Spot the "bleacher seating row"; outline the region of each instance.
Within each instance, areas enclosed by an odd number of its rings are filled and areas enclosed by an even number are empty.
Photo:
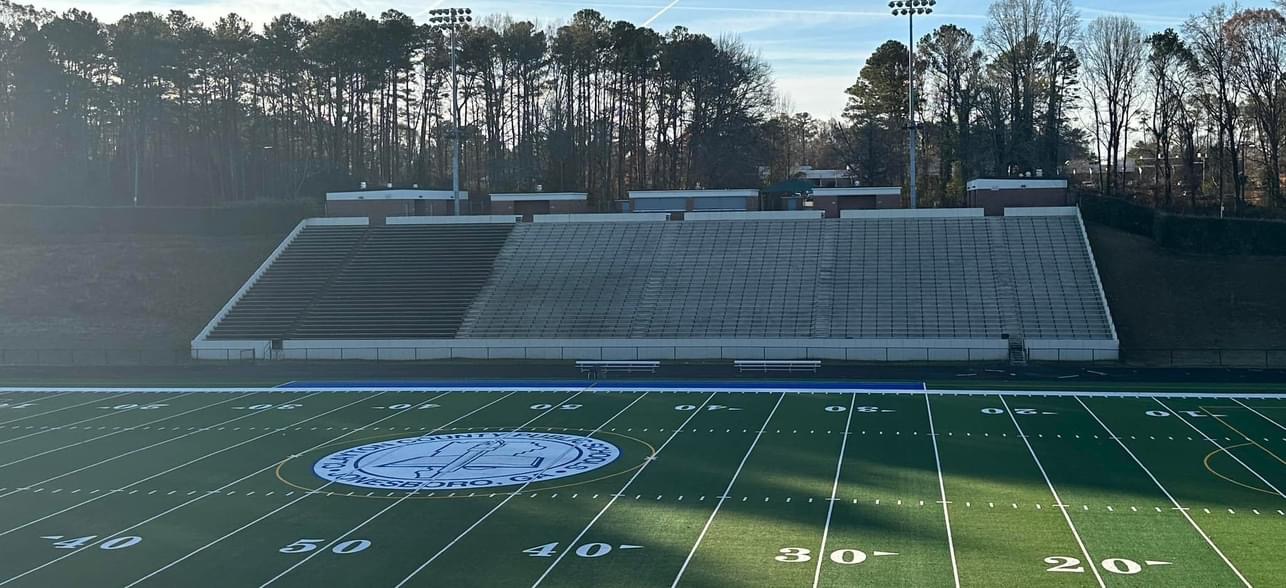
[[[492,263],[514,225],[503,224],[464,225],[349,227],[307,227],[212,332],[209,339],[417,339],[454,337],[472,301],[492,273]]]
[[[652,222],[307,226],[209,333],[207,340],[626,339],[994,339],[1103,340],[1114,336],[1077,215],[1047,216]]]

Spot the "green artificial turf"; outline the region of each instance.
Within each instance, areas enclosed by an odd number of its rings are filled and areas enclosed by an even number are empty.
[[[706,391],[601,391],[591,388],[575,391],[378,392],[261,391],[256,393],[0,392],[0,586],[399,586],[927,586],[1206,586],[1276,585],[1286,574],[1279,547],[1286,536],[1286,429],[1286,401],[1260,398],[1130,397],[912,393],[713,393]],[[448,487],[414,492],[370,489],[325,481],[314,474],[314,464],[336,452],[381,441],[494,432],[509,440],[517,432],[594,437],[618,447],[618,459],[588,473],[506,487]]]

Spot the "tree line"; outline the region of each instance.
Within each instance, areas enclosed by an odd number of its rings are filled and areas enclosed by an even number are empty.
[[[1180,27],[1147,34],[1127,16],[1104,15],[1085,23],[1069,0],[996,0],[991,5],[980,37],[954,25],[943,25],[919,40],[915,60],[920,98],[915,105],[925,120],[921,145],[934,165],[920,181],[932,200],[945,204],[959,204],[965,180],[980,176],[1060,176],[1109,195],[1131,195],[1158,207],[1239,212],[1251,205],[1282,207],[1281,156],[1286,110],[1286,20],[1278,9],[1244,9],[1223,3],[1187,19]],[[843,147],[849,165],[864,171],[862,179],[887,182],[904,174],[905,146],[893,153],[884,148],[905,132],[908,70],[907,46],[892,40],[881,46],[867,61],[849,95],[844,118],[817,135],[819,141]]]
[[[734,37],[711,38],[679,27],[663,33],[582,9],[565,24],[543,27],[501,16],[487,17],[460,35],[458,44],[464,188],[473,191],[587,191],[602,210],[631,189],[754,187],[791,177],[799,165],[847,169],[864,185],[906,185],[908,79],[914,66],[923,169],[918,180],[925,205],[960,205],[966,181],[974,177],[1063,176],[1108,194],[1136,192],[1157,206],[1195,208],[1282,204],[1281,155],[1286,106],[1286,21],[1279,10],[1217,5],[1178,26],[1148,36],[1127,16],[1102,16],[1085,23],[1070,0],[994,0],[979,34],[945,23],[917,40],[912,62],[906,44],[888,40],[867,58],[849,90],[842,117],[825,121],[793,110],[773,86],[770,67]],[[393,9],[374,18],[356,10],[310,21],[287,13],[257,25],[233,14],[205,24],[180,11],[131,13],[110,24],[78,9],[59,14],[0,0],[0,200],[14,202],[170,205],[208,205],[267,198],[292,198],[356,184],[449,187],[451,167],[450,47],[442,32]]]
[[[7,201],[172,204],[227,203],[270,196],[285,197],[358,184],[439,187],[451,185],[450,49],[442,32],[391,9],[374,19],[357,10],[309,21],[286,13],[259,27],[232,13],[207,26],[180,11],[132,13],[109,25],[78,9],[58,15],[0,0],[0,177]],[[758,185],[759,165],[771,143],[762,130],[776,101],[768,66],[735,38],[712,38],[679,28],[663,34],[584,9],[564,25],[543,30],[530,23],[494,16],[464,31],[457,40],[465,189],[492,191],[590,191],[603,207],[629,189]]]

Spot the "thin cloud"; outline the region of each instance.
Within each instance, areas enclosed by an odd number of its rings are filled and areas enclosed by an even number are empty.
[[[1095,15],[1118,16],[1124,16],[1141,23],[1163,26],[1178,25],[1182,24],[1185,19],[1180,17],[1128,12],[1082,7],[1076,7],[1080,12]]]

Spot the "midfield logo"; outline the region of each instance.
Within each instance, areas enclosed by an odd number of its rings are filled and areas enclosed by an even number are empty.
[[[582,474],[610,464],[620,456],[619,448],[606,441],[575,435],[520,432],[483,432],[412,437],[368,444],[333,453],[314,463],[313,472],[326,481],[365,488],[402,490],[473,489],[518,485],[535,481],[546,481]]]

